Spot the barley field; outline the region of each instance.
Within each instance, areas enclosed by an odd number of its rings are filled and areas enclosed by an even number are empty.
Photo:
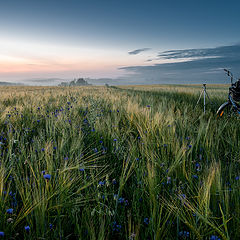
[[[152,239],[200,239],[214,240],[239,239],[240,229],[240,125],[238,118],[217,119],[216,114],[217,109],[227,98],[228,86],[212,85],[206,87],[212,103],[207,102],[205,116],[203,112],[203,99],[195,106],[202,89],[201,85],[151,85],[150,86],[88,87],[0,87],[0,207],[0,238],[9,239],[122,239],[139,240]]]

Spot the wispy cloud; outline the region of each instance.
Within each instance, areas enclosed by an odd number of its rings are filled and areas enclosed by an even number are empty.
[[[158,54],[158,57],[165,59],[171,59],[190,58],[218,58],[216,57],[225,58],[230,58],[228,57],[235,58],[239,58],[240,56],[240,45],[234,45],[230,46],[223,46],[214,48],[196,49],[173,50],[162,52]]]
[[[227,79],[223,73],[222,68],[230,68],[236,76],[240,77],[240,44],[236,44],[238,45],[224,46],[214,48],[198,49],[193,49],[173,50],[161,52],[157,56],[159,60],[174,60],[170,63],[158,63],[146,66],[131,66],[121,67],[120,69],[129,73],[129,78],[133,78],[142,83],[200,83],[204,81],[218,83],[227,82]]]
[[[152,48],[140,48],[142,49],[138,49],[128,52],[129,55],[136,55],[142,52],[150,50]]]

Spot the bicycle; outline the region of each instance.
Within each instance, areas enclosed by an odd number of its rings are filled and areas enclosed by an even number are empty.
[[[240,115],[240,105],[236,102],[239,102],[240,100],[240,79],[237,79],[237,81],[235,83],[233,82],[234,78],[232,73],[229,70],[225,69],[224,70],[226,73],[231,79],[231,87],[229,88],[228,101],[222,104],[219,108],[217,112],[217,116],[219,117],[228,116],[226,117],[236,116]]]

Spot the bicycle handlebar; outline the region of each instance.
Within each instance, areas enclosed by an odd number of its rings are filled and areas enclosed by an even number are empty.
[[[225,69],[224,70],[227,74],[227,75],[231,77],[231,84],[233,84],[233,75],[229,70]]]
[[[224,70],[227,74],[229,76],[233,76],[233,75],[229,70],[225,69]]]

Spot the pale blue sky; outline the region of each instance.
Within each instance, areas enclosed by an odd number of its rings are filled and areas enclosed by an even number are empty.
[[[71,79],[79,76],[96,78],[105,77],[118,78],[125,75],[125,82],[130,78],[137,83],[137,77],[146,83],[153,81],[157,83],[177,81],[176,77],[172,77],[177,70],[177,75],[181,75],[180,80],[188,77],[182,65],[190,66],[188,71],[192,71],[192,63],[196,64],[200,60],[210,64],[211,70],[215,72],[212,76],[217,80],[220,75],[216,76],[216,71],[220,73],[221,67],[228,67],[237,72],[240,66],[238,55],[234,56],[234,65],[229,53],[234,47],[234,51],[239,51],[240,37],[239,25],[240,19],[239,9],[240,5],[239,1],[175,1],[140,1],[90,0],[86,1],[78,0],[44,0],[40,1],[12,0],[4,1],[0,0],[0,81],[8,80],[19,81],[23,79],[42,78],[58,78]],[[166,57],[162,52],[178,50],[178,54],[173,57]],[[201,74],[205,72],[212,72],[207,68],[195,67],[195,72]],[[224,58],[219,65],[212,58]],[[189,54],[189,49],[193,49],[197,54]],[[200,49],[206,52],[204,56],[199,53]],[[147,72],[151,75],[151,80],[147,79]],[[189,64],[176,64],[183,61]],[[192,76],[192,82],[198,80]],[[224,46],[228,47],[228,51],[225,50]],[[158,70],[161,64],[161,71]]]

